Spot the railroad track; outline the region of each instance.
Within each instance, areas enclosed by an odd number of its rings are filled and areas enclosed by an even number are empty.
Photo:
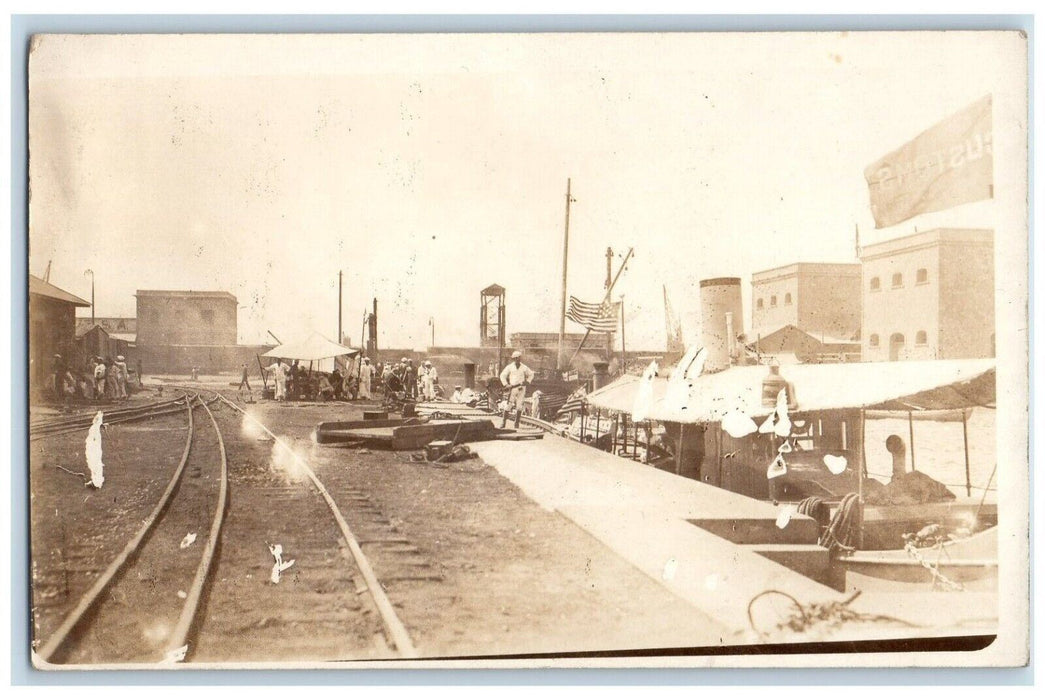
[[[162,496],[137,533],[104,570],[37,653],[43,661],[56,664],[99,663],[140,663],[243,660],[244,647],[265,658],[313,659],[413,657],[418,653],[362,548],[330,492],[292,448],[239,407],[216,392],[207,402],[197,394],[119,414],[119,420],[133,420],[178,410],[188,413],[189,429],[181,460]],[[239,425],[249,424],[268,439],[263,447],[237,436],[231,438],[239,459],[268,449],[282,450],[300,472],[301,483],[280,483],[264,472],[237,467],[231,471],[225,436],[214,412]],[[281,586],[266,579],[274,561],[267,548],[278,540],[286,546],[285,557],[298,559]],[[345,499],[356,514],[379,518],[361,490],[348,490]],[[370,542],[416,559],[417,551],[401,538],[381,536]],[[96,570],[103,568],[88,545],[68,567]],[[207,417],[203,422],[192,417],[200,407]],[[62,425],[61,430],[82,429],[78,423]],[[191,533],[197,540],[181,547]],[[263,650],[266,635],[273,646]]]
[[[97,409],[103,413],[102,425],[106,425],[143,420],[179,413],[183,409],[187,394],[165,400],[137,406],[107,410],[104,406]],[[92,423],[96,410],[86,414],[74,416],[65,416],[53,419],[38,419],[30,424],[29,439],[33,441],[49,437],[87,429]],[[211,399],[208,403],[212,403],[217,399]]]

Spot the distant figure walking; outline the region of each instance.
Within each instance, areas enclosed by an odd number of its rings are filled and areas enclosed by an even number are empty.
[[[114,361],[109,356],[105,363],[106,368],[105,377],[105,397],[114,400],[118,398],[118,370]]]
[[[242,397],[242,391],[245,387],[247,391],[247,403],[253,403],[253,398],[252,389],[249,383],[248,371],[249,373],[248,364],[244,362],[241,369],[241,379],[238,387],[238,391]]]
[[[518,430],[526,393],[526,388],[532,381],[534,377],[533,371],[521,362],[522,352],[516,351],[512,353],[512,361],[501,372],[499,378],[502,386],[508,389],[502,420],[502,428],[506,426],[509,411],[515,412],[514,427]]]

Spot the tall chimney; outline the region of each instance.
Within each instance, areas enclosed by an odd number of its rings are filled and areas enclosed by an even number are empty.
[[[741,279],[734,277],[702,279],[700,285],[701,328],[702,342],[708,353],[705,368],[708,372],[724,369],[730,365],[731,350],[737,334],[743,332],[742,327],[738,328],[736,324],[742,324],[743,314],[742,310]]]

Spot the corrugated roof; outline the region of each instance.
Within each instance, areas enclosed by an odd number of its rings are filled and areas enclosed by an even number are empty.
[[[83,307],[91,307],[90,303],[37,277],[28,274],[29,282],[29,294],[42,296],[73,304],[74,306]]]
[[[780,375],[793,386],[798,411],[806,411],[859,408],[903,409],[912,408],[940,409],[980,405],[993,400],[995,359],[974,359],[860,363],[794,365],[781,368]],[[730,367],[718,373],[701,375],[693,384],[684,405],[668,405],[666,398],[667,378],[654,377],[652,402],[646,416],[651,419],[689,423],[714,422],[733,409],[738,409],[754,418],[768,415],[773,409],[762,405],[762,381],[770,374],[767,365]],[[627,375],[588,395],[588,404],[611,410],[632,413],[640,380],[639,376]]]

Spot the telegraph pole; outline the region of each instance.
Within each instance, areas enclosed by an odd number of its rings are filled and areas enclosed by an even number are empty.
[[[343,272],[339,269],[338,278],[339,279],[338,286],[338,332],[337,341],[339,345],[343,342],[342,321],[342,284]]]
[[[560,371],[563,367],[566,312],[566,294],[569,226],[570,214],[570,204],[575,201],[571,195],[571,179],[568,177],[567,184],[565,215],[565,226],[563,248],[562,279],[561,305],[560,326],[556,369]]]
[[[92,269],[86,269],[84,275],[90,274],[92,280],[91,295],[91,322],[92,328],[95,324],[95,276]]]

